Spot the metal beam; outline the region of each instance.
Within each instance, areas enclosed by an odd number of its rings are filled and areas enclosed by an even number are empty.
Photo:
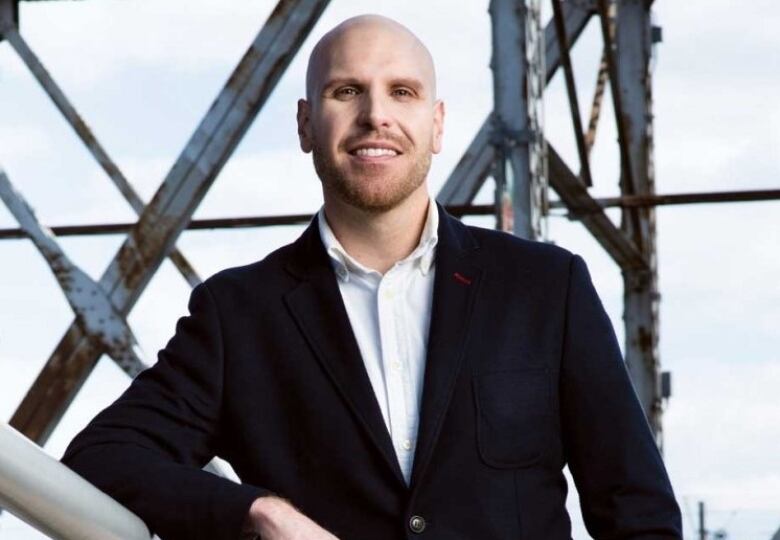
[[[492,55],[490,66],[493,73],[493,89],[494,101],[491,143],[495,149],[495,166],[497,221],[499,229],[511,232],[522,238],[533,239],[534,235],[531,218],[532,208],[530,161],[530,149],[531,135],[529,127],[528,96],[525,83],[528,72],[526,45],[526,25],[527,9],[525,0],[491,0],[489,8],[492,32]]]
[[[566,38],[570,48],[575,44],[591,19],[598,11],[594,0],[563,0],[562,5],[563,17],[566,30]],[[552,20],[545,28],[545,49],[546,78],[548,84],[561,66],[562,57],[555,24]]]
[[[599,68],[593,98],[591,106],[591,110],[588,127],[585,137],[585,144],[589,155],[595,142],[596,134],[600,117],[604,94],[606,89],[606,84],[608,80],[608,73],[606,56],[603,52]]]
[[[612,207],[637,207],[744,202],[762,202],[780,200],[780,189],[773,190],[754,190],[696,193],[685,193],[593,198],[599,210]],[[270,226],[303,225],[310,221],[314,214],[299,214],[203,219],[190,221],[185,230],[208,230],[250,228]],[[135,222],[59,226],[47,227],[56,237],[125,234],[134,228]],[[456,216],[473,215],[493,215],[492,205],[446,205],[448,213]],[[551,209],[569,209],[571,219],[579,219],[595,207],[573,207],[561,200],[554,200],[549,203]],[[29,235],[21,228],[0,228],[0,240],[27,239]]]
[[[637,193],[637,164],[633,162],[628,130],[630,125],[623,104],[623,94],[617,56],[618,52],[617,40],[613,36],[612,16],[610,11],[611,0],[597,0],[603,40],[604,44],[604,57],[606,61],[617,128],[621,170],[620,181],[621,192],[625,195],[633,195]],[[623,212],[622,219],[631,223],[627,228],[633,236],[634,242],[642,249],[644,238],[638,231],[640,230],[639,217],[634,209],[628,209]]]
[[[108,293],[118,312],[126,316],[188,222],[224,164],[232,153],[315,23],[327,5],[327,0],[281,0],[194,133],[150,203],[103,275],[99,283]],[[12,425],[40,444],[46,440],[99,358],[100,353],[93,348],[77,324],[73,322],[10,421]]]
[[[772,190],[754,190],[719,192],[662,194],[655,194],[599,198],[594,199],[600,208],[621,207],[625,208],[632,207],[649,207],[671,205],[696,204],[706,204],[731,202],[755,202],[780,200],[780,189]],[[550,204],[551,208],[567,208],[576,214],[586,213],[587,209],[572,208],[561,201],[552,201]]]
[[[541,236],[542,197],[546,174],[541,118],[541,95],[545,85],[543,69],[543,46],[539,22],[539,0],[491,0],[489,9],[492,32],[492,56],[490,66],[493,73],[494,104],[490,142],[494,147],[496,156],[493,172],[496,185],[495,194],[497,226],[522,238],[533,239]]]
[[[13,187],[5,172],[0,166],[0,197],[47,262],[65,295],[69,304],[76,315],[76,320],[82,331],[93,343],[107,353],[125,372],[134,377],[147,367],[142,360],[137,342],[123,316],[119,314],[106,295],[105,291],[82,270],[71,261],[60,247],[51,231],[40,225],[32,209],[20,194]]]
[[[494,157],[489,142],[493,121],[491,112],[483,123],[477,134],[439,192],[436,198],[441,204],[467,205],[471,202],[489,174]],[[573,46],[595,13],[594,4],[576,0],[568,0],[562,5],[568,43]],[[561,54],[554,24],[550,22],[545,29],[545,46],[546,80],[548,84],[561,65]]]
[[[291,215],[263,216],[254,216],[192,220],[187,225],[185,230],[202,230],[250,228],[286,225],[300,225],[308,223],[314,214],[293,214]],[[62,226],[53,226],[49,229],[58,237],[69,236],[109,235],[126,234],[132,230],[137,223],[125,222],[123,223],[112,223]],[[17,228],[0,229],[0,240],[9,239],[26,239],[27,235],[24,230]]]
[[[593,186],[589,162],[588,150],[584,137],[583,128],[581,119],[575,80],[569,52],[570,46],[567,38],[562,0],[552,0],[555,26],[561,54],[561,63],[563,67],[573,126],[580,162],[580,177],[586,186]]]
[[[2,42],[5,37],[5,33],[10,30],[14,29],[18,27],[18,0],[0,0],[0,42]]]
[[[576,216],[591,233],[599,243],[618,265],[624,270],[636,268],[645,270],[648,266],[642,254],[627,235],[616,226],[604,212],[601,206],[588,192],[584,186],[566,164],[548,140],[547,145],[549,165],[549,179],[550,185],[556,192],[565,206],[577,210]],[[486,159],[493,159],[494,150],[492,146],[487,145],[479,150],[484,153]]]
[[[635,269],[646,269],[648,265],[644,257],[628,236],[613,223],[594,199],[590,196],[585,187],[568,167],[553,147],[548,143],[548,152],[550,173],[549,177],[551,186],[557,193],[566,206],[572,208],[584,209],[583,214],[577,214],[582,223],[623,271]]]
[[[187,225],[186,230],[207,230],[253,228],[269,226],[304,225],[310,222],[315,214],[298,214],[267,216],[252,216],[229,218],[220,218],[197,220],[193,220]],[[58,237],[67,236],[79,236],[125,234],[131,231],[135,223],[116,223],[64,226],[54,226],[49,229]],[[468,215],[492,215],[494,211],[493,205],[447,205],[446,209],[449,213],[457,217]],[[22,228],[0,229],[0,240],[9,239],[25,239],[29,236]]]
[[[662,400],[660,388],[659,325],[658,319],[659,301],[654,208],[628,208],[624,213],[629,219],[623,219],[623,230],[636,241],[649,265],[649,270],[624,272],[624,295],[625,349],[627,367],[658,444],[662,447]],[[633,192],[622,189],[623,195],[653,196],[655,189],[652,156],[652,106],[650,62],[652,44],[650,10],[644,0],[618,0],[616,35],[618,68],[617,91],[621,98],[621,115],[624,126],[622,146],[633,172]]]
[[[6,39],[23,61],[69,124],[133,209],[138,216],[143,212],[145,205],[143,201],[94,135],[89,127],[70,102],[40,61],[15,28],[7,28],[4,32]],[[170,255],[171,260],[192,287],[198,285],[201,280],[192,266],[178,250],[174,249]]]
[[[629,139],[626,115],[624,111],[623,100],[620,83],[617,55],[617,44],[613,38],[610,27],[610,0],[598,0],[601,26],[604,45],[604,53],[607,64],[617,128],[622,170],[621,183],[622,189],[625,194],[636,194],[635,172],[629,147]]]
[[[601,207],[589,194],[585,188],[548,141],[547,145],[549,165],[549,183],[566,205],[577,209],[583,223],[607,252],[622,269],[637,268],[648,268],[644,258],[632,241],[606,216]],[[495,158],[495,150],[488,142],[488,137],[485,132],[487,128],[485,124],[470,148],[471,155],[480,156],[481,161],[491,163]],[[454,195],[463,196],[467,191],[467,186],[475,184],[464,182],[459,184],[449,183],[449,188],[445,183],[445,188],[452,189]],[[442,204],[446,204],[445,200],[440,195],[438,199]],[[462,174],[463,169],[457,168],[455,172]],[[450,193],[443,189],[443,193]]]
[[[490,143],[490,139],[492,131],[492,114],[483,124],[456,166],[450,174],[447,180],[440,190],[436,198],[442,205],[457,204],[468,204],[473,200],[490,172],[495,159],[495,152]]]

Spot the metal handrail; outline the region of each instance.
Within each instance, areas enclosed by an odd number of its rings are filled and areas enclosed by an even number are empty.
[[[4,422],[0,422],[0,506],[50,537],[65,540],[150,540],[150,533],[141,519],[120,504],[50,456],[34,443]]]

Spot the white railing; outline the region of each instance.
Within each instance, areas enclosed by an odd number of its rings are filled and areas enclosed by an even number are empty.
[[[144,523],[134,514],[46,453],[34,443],[6,424],[0,421],[0,506],[50,537],[63,540],[150,540],[150,534]]]

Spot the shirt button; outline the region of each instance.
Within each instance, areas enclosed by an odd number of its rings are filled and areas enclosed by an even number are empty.
[[[409,525],[411,531],[418,534],[423,532],[426,526],[426,523],[424,518],[420,516],[415,515],[410,518]]]
[[[405,439],[402,443],[402,448],[405,450],[411,450],[412,446],[411,440],[407,439]]]
[[[391,364],[391,368],[392,366],[393,370],[398,371],[401,369],[401,362],[397,360],[394,360]]]

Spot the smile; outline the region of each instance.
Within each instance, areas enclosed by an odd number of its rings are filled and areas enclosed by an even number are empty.
[[[392,149],[388,148],[360,148],[351,153],[356,156],[363,157],[374,157],[393,156],[397,156],[398,152]]]

